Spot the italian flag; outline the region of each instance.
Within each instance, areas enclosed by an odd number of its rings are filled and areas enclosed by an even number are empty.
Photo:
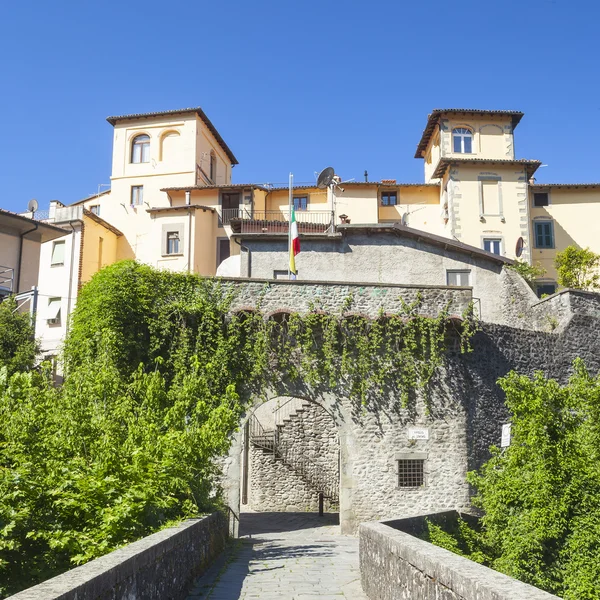
[[[296,220],[294,207],[292,207],[290,222],[290,232],[289,239],[290,237],[289,252],[289,263],[290,279],[296,279],[297,273],[295,262],[295,257],[300,251],[300,242],[298,232],[298,228]]]

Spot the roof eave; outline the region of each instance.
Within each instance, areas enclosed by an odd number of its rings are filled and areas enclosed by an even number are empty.
[[[239,162],[216,128],[211,121],[200,107],[195,108],[184,109],[169,111],[162,111],[151,113],[116,116],[109,116],[106,120],[114,127],[119,121],[146,119],[150,118],[172,116],[190,114],[197,114],[204,122],[213,135],[217,142],[225,152],[230,160],[232,165],[237,165]]]

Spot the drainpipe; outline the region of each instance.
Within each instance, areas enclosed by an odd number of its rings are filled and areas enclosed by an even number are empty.
[[[71,252],[69,272],[69,285],[68,290],[66,323],[65,328],[65,332],[68,333],[69,329],[69,325],[71,309],[72,299],[72,288],[73,276],[74,264],[75,242],[75,235],[76,231],[73,226],[73,222],[79,223],[83,230],[83,221],[78,219],[74,221],[69,221],[69,225],[72,231]]]
[[[246,277],[251,279],[251,250],[246,246],[242,245],[240,241],[237,240],[237,238],[233,238],[234,242],[240,246],[240,250],[244,250],[246,251],[248,256],[247,269],[247,273]]]
[[[190,273],[191,272],[192,248],[192,212],[191,207],[188,211],[188,257],[187,272]],[[190,207],[191,204],[191,191],[186,189],[185,194],[185,204]]]
[[[22,257],[23,245],[24,237],[30,233],[37,230],[39,225],[36,221],[35,227],[20,234],[20,238],[18,256],[17,262],[18,266],[18,271],[16,284],[16,288],[15,292],[19,293],[20,282],[21,280]]]

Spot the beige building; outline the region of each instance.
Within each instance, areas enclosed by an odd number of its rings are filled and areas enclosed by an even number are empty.
[[[54,240],[61,239],[68,234],[63,228],[38,221],[0,208],[0,299],[5,295],[27,293],[38,285],[41,246]]]
[[[515,153],[515,131],[524,114],[514,111],[459,109],[438,109],[429,115],[414,157],[424,161],[423,183],[403,183],[390,179],[377,182],[351,181],[321,189],[316,186],[296,186],[292,194],[301,236],[334,232],[340,224],[398,223],[467,244],[507,258],[538,262],[548,270],[540,282],[540,291],[547,293],[555,289],[554,255],[570,243],[600,251],[594,229],[600,206],[600,185],[535,185],[534,175],[541,161],[518,158]],[[138,114],[107,118],[114,130],[111,190],[74,203],[119,232],[109,249],[104,235],[100,246],[89,235],[82,240],[89,266],[103,264],[110,259],[134,258],[157,267],[209,275],[240,275],[240,240],[238,235],[286,234],[288,227],[288,188],[259,183],[232,183],[232,169],[238,160],[200,107],[159,113]]]
[[[36,314],[36,335],[40,341],[42,356],[49,359],[58,355],[60,345],[68,330],[68,318],[76,302],[79,288],[103,267],[118,261],[117,250],[123,235],[120,231],[97,215],[86,209],[81,204],[67,207],[56,201],[51,201],[48,217],[44,222],[45,226],[54,225],[60,227],[63,232],[63,237],[44,243],[38,251],[39,261],[39,295]]]

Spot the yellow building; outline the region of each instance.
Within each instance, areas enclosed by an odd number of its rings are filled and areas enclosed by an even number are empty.
[[[333,232],[338,224],[396,223],[453,239],[510,258],[519,258],[544,265],[548,273],[540,281],[540,291],[547,293],[555,289],[554,253],[570,244],[600,250],[593,226],[600,211],[600,185],[535,185],[533,177],[541,162],[516,157],[514,135],[523,113],[516,111],[462,109],[435,109],[429,115],[414,157],[424,160],[424,179],[422,183],[404,183],[393,180],[339,182],[322,190],[315,186],[295,186],[292,195],[301,234]],[[286,232],[289,223],[288,188],[258,183],[232,183],[232,168],[238,161],[201,108],[107,118],[114,128],[111,190],[75,203],[121,232],[110,252],[116,260],[134,257],[153,266],[208,275],[223,274],[238,275],[240,247],[231,233],[262,234]],[[94,241],[85,250],[89,264],[100,264],[93,254],[99,251]]]

